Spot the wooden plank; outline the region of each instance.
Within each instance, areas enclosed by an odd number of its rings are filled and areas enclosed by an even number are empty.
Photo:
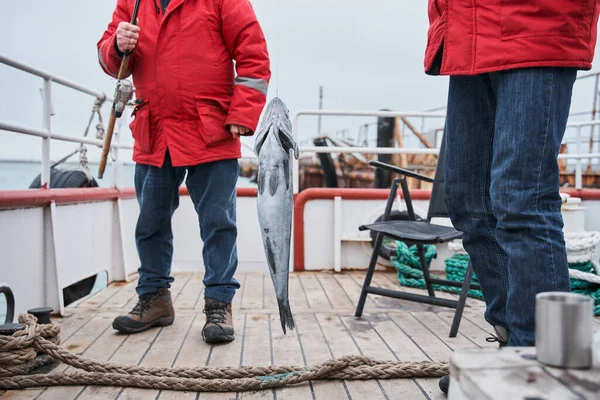
[[[392,309],[397,309],[409,311],[428,311],[432,310],[436,307],[422,303],[376,295],[371,295],[376,303],[378,304],[378,307]],[[391,280],[396,275],[394,274],[382,273],[384,274],[375,273],[373,279],[373,285],[383,288],[401,292],[407,293],[403,286],[398,283]],[[355,279],[357,278],[353,275]]]
[[[0,395],[0,399],[7,400],[33,400],[38,398],[43,391],[43,389],[27,389],[25,390],[9,390]]]
[[[235,278],[237,279],[240,284],[240,289],[236,293],[232,301],[232,310],[238,310],[241,308],[241,304],[244,292],[246,288],[246,273],[239,273],[239,272],[235,274]],[[201,310],[204,306],[197,305],[196,308]]]
[[[534,399],[555,400],[579,400],[583,398],[567,388],[539,366],[526,368],[486,369],[465,371],[461,373],[460,386],[464,394],[474,399],[502,400],[507,399]],[[595,397],[586,397],[590,399]]]
[[[278,305],[273,283],[270,275],[265,273],[263,276],[263,305],[265,310],[278,310]],[[291,308],[294,313],[294,304],[290,304]],[[288,297],[289,295],[289,288],[288,290]]]
[[[177,297],[174,302],[174,306],[178,309],[188,309],[193,310],[200,299],[203,298],[203,292],[204,288],[203,281],[204,273],[195,273],[187,282]]]
[[[241,366],[268,366],[272,365],[272,350],[270,316],[265,314],[247,314],[246,319],[244,342]],[[241,399],[273,399],[273,390],[262,390],[260,391],[245,392],[238,394]]]
[[[373,327],[370,322],[364,319],[357,319],[353,317],[342,317],[341,320],[352,337],[361,354],[365,356],[381,360],[392,360],[397,359],[395,355],[381,338]],[[377,380],[387,397],[393,396],[395,398],[418,398],[422,397],[422,393],[413,380],[399,379],[391,380]],[[379,319],[384,320],[389,320],[387,316],[380,314],[375,314],[370,319],[375,320]]]
[[[98,308],[104,305],[104,303],[111,298],[119,293],[122,289],[128,285],[128,283],[119,281],[120,282],[113,282],[105,288],[78,305],[77,308]]]
[[[115,315],[98,314],[83,326],[67,340],[60,345],[75,354],[83,354],[107,331],[108,331]],[[40,400],[51,399],[71,399],[78,395],[83,390],[83,386],[58,386],[47,388],[39,397]],[[65,364],[62,364],[51,371],[51,374],[62,374],[66,372],[74,372],[74,369]]]
[[[118,292],[109,299],[103,304],[99,307],[106,308],[112,310],[120,310],[127,307],[127,311],[132,309],[138,299],[138,296],[135,289],[139,281],[135,280],[130,282],[126,285]]]
[[[311,309],[320,310],[328,310],[332,308],[331,304],[327,296],[319,282],[314,274],[303,274],[299,276],[301,285],[302,285],[307,298],[308,304]]]
[[[388,316],[387,320],[383,318],[369,321],[370,323],[394,354],[399,361],[432,361],[423,350],[401,329]],[[440,395],[439,390],[438,379],[434,378],[426,379],[421,378],[412,380],[424,393],[428,392],[431,396]]]
[[[119,364],[133,364],[138,365],[156,338],[163,328],[153,328],[143,332],[131,335],[124,335],[117,332],[114,333],[115,336],[124,339],[121,344],[108,360],[112,363]],[[113,399],[121,393],[122,388],[109,386],[97,387],[91,387],[87,386],[78,398],[78,400],[87,399]]]
[[[387,314],[393,320],[397,327],[403,331],[424,353],[431,361],[448,361],[451,349],[447,344],[435,335],[425,326],[418,321],[412,313],[402,311],[398,312],[394,311]],[[419,379],[417,382],[431,400],[440,400],[445,399],[445,395],[439,390],[439,378],[429,378],[427,379]]]
[[[337,315],[332,313],[326,314],[315,314],[324,335],[329,345],[334,357],[340,357],[348,355],[355,355],[360,354],[359,350],[356,345],[345,326]],[[346,381],[345,384],[352,398],[385,399],[385,395],[376,381],[370,380],[365,381]]]
[[[339,275],[334,275],[334,277],[347,294],[348,298],[352,300],[355,307],[361,295],[362,286],[357,283],[351,276],[343,274],[343,275],[337,274]],[[365,311],[370,312],[371,309],[377,308],[377,304],[373,300],[371,295],[368,295],[365,304]]]
[[[241,306],[241,310],[248,309],[257,309],[255,308],[263,309],[263,285],[264,281],[262,275],[257,273],[247,273],[246,276],[245,289],[243,295]]]
[[[354,309],[355,305],[340,285],[339,282],[330,274],[323,273],[315,275],[315,276],[323,288],[326,295],[334,310],[349,309]]]
[[[161,329],[158,335],[149,348],[139,365],[149,367],[171,367],[173,364],[182,346],[184,340],[192,324],[194,315],[190,314],[184,314],[177,317],[172,325]],[[149,398],[154,399],[159,396],[159,390],[154,390],[131,388],[126,388],[121,393],[119,399],[145,399]]]
[[[304,366],[306,365],[296,330],[288,330],[286,335],[283,332],[278,315],[271,314],[270,319],[271,334],[273,354],[273,365],[289,365]],[[312,399],[311,386],[308,383],[299,385],[275,390],[277,400],[294,399]]]
[[[233,342],[223,345],[211,346],[208,362],[208,366],[227,366],[236,367],[240,366],[242,351],[243,345],[244,347],[246,315],[239,312],[233,312],[233,320],[236,338]],[[214,393],[202,392],[199,397],[202,400],[212,400],[233,399],[237,399],[237,394],[233,392]]]
[[[192,324],[183,342],[183,344],[172,367],[195,367],[207,365],[208,357],[210,352],[211,346],[205,343],[202,338],[202,331],[205,321],[203,314],[195,314]],[[192,392],[162,391],[157,399],[164,400],[191,400],[196,399],[198,393]]]
[[[308,301],[305,294],[299,278],[299,274],[291,274],[289,277],[289,298],[291,307],[293,312],[297,312],[309,309]]]
[[[496,342],[489,342],[485,339],[491,338],[491,334],[476,325],[463,315],[459,328],[459,334],[464,336],[477,346],[482,347],[489,347],[496,348],[500,345]],[[441,312],[437,314],[448,326],[448,333],[454,318],[454,312]]]
[[[423,312],[412,312],[413,316],[441,340],[445,342],[453,350],[459,349],[474,348],[480,347],[479,346],[461,333],[460,331],[457,336],[453,338],[449,337],[450,326],[435,313]]]
[[[307,314],[303,313],[297,315],[295,321],[300,344],[305,356],[307,365],[312,366],[326,361],[333,356],[328,343],[322,333],[318,322],[313,314]],[[343,381],[313,381],[311,384],[315,395],[315,399],[347,399],[348,395]]]

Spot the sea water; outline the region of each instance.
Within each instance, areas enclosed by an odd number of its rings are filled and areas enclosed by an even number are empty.
[[[7,161],[0,161],[0,190],[21,190],[28,189],[34,179],[40,175],[41,167],[41,162]],[[103,179],[97,179],[98,169],[98,163],[89,163],[89,168],[92,175],[100,187],[110,187],[112,173],[110,162],[107,166]],[[135,164],[128,163],[123,165],[121,186],[126,187],[134,187],[134,180]],[[250,179],[245,177],[239,177],[237,187],[257,187],[254,183],[250,182]],[[64,169],[74,169],[78,168],[78,163],[63,163],[57,168]]]

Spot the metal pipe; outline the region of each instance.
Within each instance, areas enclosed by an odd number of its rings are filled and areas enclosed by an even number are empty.
[[[101,140],[57,134],[50,135],[49,131],[41,129],[25,127],[0,121],[0,131],[5,131],[18,133],[33,136],[68,142],[87,144],[98,146],[102,146],[104,144]],[[133,146],[127,145],[120,145],[120,149],[133,149]],[[113,147],[119,146],[118,144],[114,144]]]
[[[28,73],[35,75],[44,79],[45,80],[51,80],[54,82],[81,92],[86,93],[100,99],[105,98],[109,101],[113,101],[112,97],[103,92],[97,91],[80,84],[42,70],[36,68],[22,62],[10,58],[0,54],[0,63],[4,64]]]
[[[299,147],[300,151],[304,153],[310,152],[315,153],[360,153],[383,154],[429,154],[436,155],[439,153],[439,149],[431,148],[428,149],[424,148],[401,148],[381,147],[369,148],[361,147],[363,148],[355,147],[328,147],[309,146],[305,147]]]
[[[43,129],[48,132],[48,136],[42,139],[42,143],[41,166],[40,187],[49,189],[51,184],[50,179],[50,146],[51,142],[50,138],[51,126],[51,90],[52,82],[51,78],[45,78],[44,80],[42,96],[43,96],[42,118],[43,124]]]

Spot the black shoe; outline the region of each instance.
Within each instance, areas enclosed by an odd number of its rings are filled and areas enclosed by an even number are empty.
[[[444,375],[446,376],[442,376],[439,381],[439,387],[442,392],[447,395],[449,390],[450,376],[448,375]]]
[[[206,343],[214,344],[215,343],[226,343],[234,340],[234,331],[232,319],[232,313],[231,304],[227,304],[210,298],[205,298],[205,305],[204,312],[206,316],[206,322],[203,328],[202,333],[203,338]]]

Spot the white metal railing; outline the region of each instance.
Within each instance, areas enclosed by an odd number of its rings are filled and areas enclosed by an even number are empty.
[[[10,58],[0,54],[0,63],[39,77],[43,79],[42,100],[42,128],[38,129],[10,123],[0,120],[0,131],[4,131],[35,136],[42,138],[41,165],[41,187],[51,187],[50,176],[50,144],[52,139],[62,141],[101,146],[105,143],[100,140],[53,133],[51,129],[52,101],[52,84],[56,83],[70,88],[76,91],[90,95],[99,100],[113,102],[113,97],[103,92],[92,89],[78,83]],[[132,145],[121,145],[119,131],[117,128],[115,134],[117,140],[111,144],[114,158],[112,179],[111,184],[115,186],[123,164],[119,161],[118,149],[132,149]]]
[[[55,140],[102,146],[104,141],[89,138],[63,135],[51,132],[51,91],[53,82],[92,96],[97,99],[112,102],[113,98],[106,93],[92,89],[80,84],[9,58],[0,54],[0,63],[4,64],[42,78],[44,82],[43,91],[43,123],[41,129],[27,127],[0,121],[0,131],[6,131],[35,136],[42,138],[42,149],[41,182],[42,186],[50,187],[50,140]],[[432,111],[428,112],[369,111],[335,110],[299,110],[293,116],[293,129],[296,140],[300,116],[358,116],[398,118],[444,119],[447,114]],[[337,147],[300,146],[300,152],[305,155],[319,153],[406,154],[438,154],[439,149],[434,148]],[[581,131],[583,127],[600,125],[600,120],[570,123],[566,127],[576,129],[576,154],[560,154],[559,159],[576,160],[576,189],[582,189],[582,160],[593,159],[600,159],[600,153],[581,153]],[[116,131],[117,141],[112,143],[114,154],[112,183],[114,187],[122,165],[118,157],[118,149],[132,149],[131,145],[121,145],[119,131]],[[293,184],[294,194],[299,192],[299,160],[293,159]],[[254,150],[248,144],[242,143],[247,149]],[[251,158],[256,157],[253,152]]]
[[[298,130],[298,121],[300,116],[317,116],[321,115],[336,116],[357,116],[392,117],[445,118],[446,113],[420,112],[369,111],[325,110],[303,110],[295,113],[293,119],[294,134],[296,137]],[[329,153],[360,153],[383,154],[439,154],[439,148],[382,148],[340,147],[318,147],[300,147],[300,152]],[[596,120],[568,123],[566,128],[572,128],[576,129],[576,153],[572,154],[559,154],[558,159],[576,160],[575,181],[575,185],[576,189],[582,189],[582,160],[593,159],[600,159],[600,153],[581,153],[581,131],[583,127],[594,126],[600,126],[600,118]],[[294,193],[298,193],[299,189],[299,160],[293,160],[294,170],[293,183]]]

